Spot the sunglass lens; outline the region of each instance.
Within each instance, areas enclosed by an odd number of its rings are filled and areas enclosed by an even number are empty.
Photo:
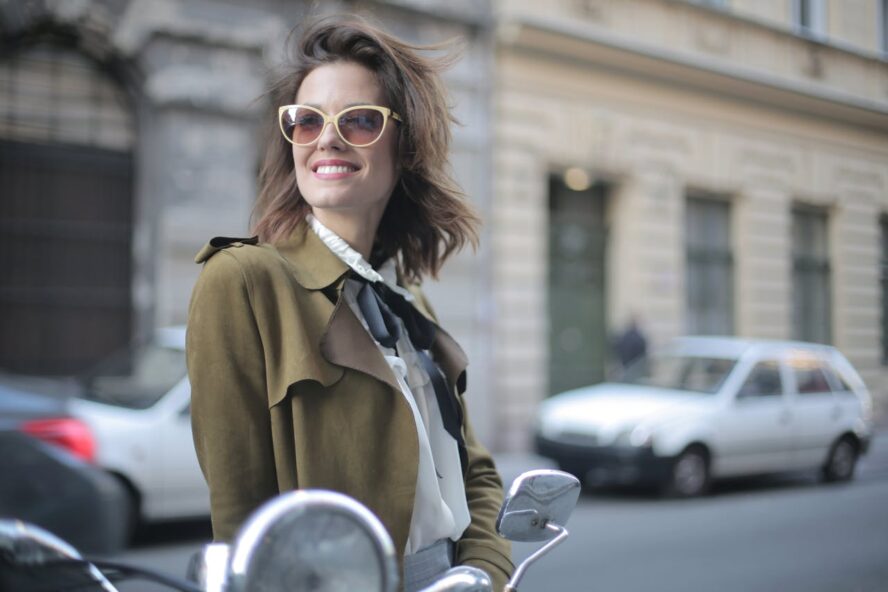
[[[291,107],[283,110],[281,115],[282,121],[282,129],[287,136],[296,144],[307,144],[313,142],[320,134],[324,126],[324,118],[318,113],[309,109],[297,107]]]
[[[359,109],[349,110],[340,116],[338,123],[338,127],[345,140],[352,144],[360,146],[372,143],[381,135],[384,124],[384,117],[382,113],[373,109]]]

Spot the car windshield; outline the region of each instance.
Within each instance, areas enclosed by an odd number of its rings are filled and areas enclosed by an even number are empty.
[[[134,345],[109,357],[79,379],[83,387],[82,398],[112,405],[134,409],[145,409],[153,405],[186,375],[185,353],[179,349],[164,347],[155,343]]]
[[[730,359],[670,353],[663,353],[641,358],[628,367],[619,382],[640,385],[710,394],[717,392],[736,364],[736,360]]]

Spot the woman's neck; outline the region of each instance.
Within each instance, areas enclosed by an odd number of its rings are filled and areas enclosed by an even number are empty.
[[[379,222],[378,219],[371,221],[367,219],[369,216],[360,219],[352,214],[344,215],[335,211],[320,208],[313,210],[313,214],[318,221],[345,241],[351,247],[360,253],[368,262],[369,260]]]

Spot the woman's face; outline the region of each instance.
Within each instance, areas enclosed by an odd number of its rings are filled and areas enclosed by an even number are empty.
[[[316,216],[324,222],[325,214],[338,217],[355,215],[371,224],[378,224],[397,180],[396,154],[398,129],[394,121],[388,120],[381,138],[369,147],[355,147],[343,142],[332,123],[326,126],[317,141],[307,146],[292,146],[297,184],[300,192]],[[352,62],[338,62],[317,67],[305,77],[296,95],[296,103],[314,107],[331,116],[350,106],[359,105],[374,105],[389,107],[375,74],[363,66]]]

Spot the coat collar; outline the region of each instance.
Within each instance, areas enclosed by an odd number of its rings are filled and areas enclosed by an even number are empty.
[[[332,364],[357,370],[386,383],[396,390],[400,389],[396,378],[370,336],[362,326],[341,295],[343,280],[350,269],[311,229],[306,222],[300,222],[288,238],[275,246],[280,255],[287,261],[297,282],[305,288],[314,291],[323,290],[332,301],[333,295],[326,289],[336,285],[335,302],[318,345],[322,356]]]
[[[277,251],[291,264],[292,271],[297,281],[304,287],[310,290],[322,290],[332,285],[342,278],[349,270],[347,264],[334,254],[308,226],[306,222],[300,222],[288,238],[283,242],[276,244]]]
[[[291,272],[300,286],[313,291],[324,290],[332,300],[332,294],[324,289],[336,286],[336,303],[330,303],[330,315],[319,343],[320,352],[328,362],[360,371],[390,385],[396,390],[401,390],[393,373],[370,336],[338,293],[349,266],[332,252],[305,222],[300,222],[287,239],[273,246],[288,264]],[[436,337],[431,350],[434,358],[452,386],[462,393],[466,387],[465,370],[467,366],[467,357],[457,342],[445,331],[438,326],[434,315],[418,286],[412,285],[407,287],[414,296],[413,305],[436,325]],[[258,237],[238,238],[215,237],[202,249],[195,259],[199,263],[203,263],[217,251],[225,248],[258,244]]]

